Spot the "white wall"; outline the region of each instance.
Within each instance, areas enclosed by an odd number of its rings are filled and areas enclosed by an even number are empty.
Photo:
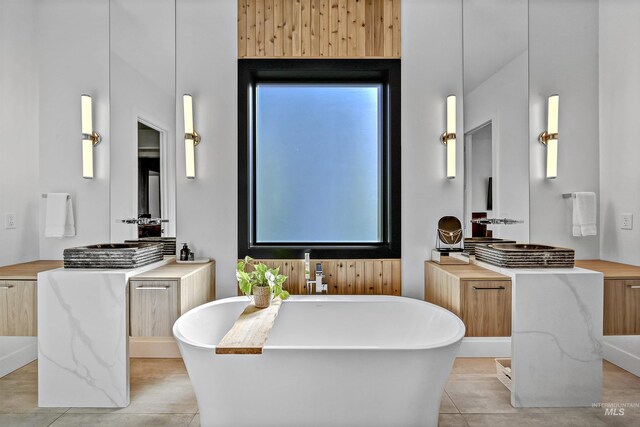
[[[216,297],[222,298],[236,295],[235,265],[237,260],[237,53],[236,43],[237,23],[237,0],[224,0],[204,2],[197,0],[178,0],[176,10],[177,55],[176,88],[176,108],[177,112],[176,147],[178,242],[187,242],[197,257],[207,257],[216,259]],[[193,95],[195,129],[201,135],[202,141],[196,148],[196,179],[185,179],[184,134],[182,96],[185,92]]]
[[[599,179],[598,76],[598,0],[530,0],[529,4],[530,124],[529,144],[530,148],[530,240],[535,243],[556,245],[576,249],[576,259],[591,259],[599,257],[600,228],[597,236],[572,237],[572,210],[571,199],[563,199],[561,194],[582,191],[595,191],[600,198]],[[558,168],[558,177],[554,179],[545,179],[545,165],[546,147],[537,141],[539,133],[546,129],[546,104],[548,95],[560,94]]]
[[[430,251],[435,247],[437,222],[443,216],[452,215],[462,219],[463,211],[463,142],[459,137],[457,147],[457,178],[446,179],[445,165],[446,149],[439,139],[446,126],[446,97],[450,94],[457,94],[458,124],[457,134],[462,136],[462,1],[440,0],[403,0],[402,5],[402,219],[402,295],[422,299],[424,295],[424,261],[430,259]]]
[[[527,140],[528,134],[528,54],[526,50],[494,74],[477,88],[467,95],[465,101],[465,133],[491,120],[492,125],[493,199],[493,211],[490,217],[502,218],[507,217],[518,220],[524,220],[523,224],[501,225],[491,226],[494,237],[507,238],[522,242],[529,242],[529,156]]]
[[[34,0],[0,0],[0,185],[0,266],[30,261],[38,258],[38,229],[37,225],[39,196],[38,181],[38,89],[35,20],[36,6]],[[17,214],[17,229],[4,229],[4,214],[9,212]]]
[[[109,153],[111,143],[109,133],[109,0],[51,0],[37,2],[37,20],[39,67],[39,193],[64,192],[72,194],[77,236],[63,239],[44,238],[44,214],[46,209],[45,200],[36,195],[40,208],[40,259],[62,259],[64,248],[109,241]],[[93,96],[94,130],[102,135],[103,141],[94,148],[94,179],[82,179],[80,94],[89,94]]]
[[[601,235],[600,254],[602,259],[636,265],[640,265],[640,169],[637,164],[640,157],[640,145],[637,140],[640,132],[640,2],[633,0],[600,0],[599,5],[599,37],[600,141],[600,183]],[[634,230],[621,230],[619,224],[621,213],[632,213],[634,217]]]

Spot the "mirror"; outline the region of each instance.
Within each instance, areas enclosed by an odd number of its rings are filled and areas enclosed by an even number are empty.
[[[141,0],[134,2],[123,0],[110,0],[110,108],[111,144],[111,242],[119,242],[128,239],[158,235],[172,237],[176,236],[175,155],[176,122],[175,93],[175,0]],[[140,218],[161,218],[169,221],[158,226],[139,226],[122,223],[119,219]]]
[[[529,242],[529,156],[528,133],[529,120],[528,87],[528,0],[463,0],[464,128],[464,223],[465,237],[489,237],[515,240],[521,242]],[[506,218],[523,221],[518,224],[493,224],[472,226],[471,219],[482,218]]]

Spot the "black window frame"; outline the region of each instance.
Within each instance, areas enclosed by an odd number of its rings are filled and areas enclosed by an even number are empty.
[[[396,258],[401,258],[401,162],[400,115],[401,105],[400,80],[401,68],[399,59],[238,59],[238,259],[248,255],[254,258],[275,259],[301,259],[306,251],[311,250],[312,257],[317,259]],[[382,114],[383,118],[382,135],[382,185],[383,189],[382,214],[382,243],[259,243],[255,242],[255,112],[255,94],[257,83],[296,83],[373,83],[382,84]]]

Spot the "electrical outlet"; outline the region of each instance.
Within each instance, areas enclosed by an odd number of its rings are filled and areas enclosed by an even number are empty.
[[[16,214],[14,213],[5,213],[5,229],[14,229],[17,227],[16,218]]]
[[[632,230],[633,228],[633,214],[629,213],[622,213],[620,219],[621,219],[620,228],[623,229],[628,230]]]

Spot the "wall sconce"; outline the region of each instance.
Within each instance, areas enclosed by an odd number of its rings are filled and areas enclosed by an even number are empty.
[[[547,156],[546,177],[552,179],[557,177],[558,149],[558,125],[559,121],[558,117],[559,113],[559,95],[555,94],[548,97],[548,105],[547,130],[543,132],[539,135],[539,141],[547,147]]]
[[[447,98],[446,132],[443,133],[441,137],[441,142],[446,145],[447,149],[446,173],[447,178],[451,179],[456,177],[456,95],[449,95]]]
[[[91,96],[82,94],[81,97],[81,114],[82,150],[82,158],[83,178],[87,178],[90,179],[94,177],[93,162],[93,147],[101,141],[101,136],[93,130],[92,121],[92,100]]]
[[[195,179],[195,147],[199,144],[201,139],[199,134],[194,131],[193,114],[193,107],[192,96],[189,94],[183,94],[183,101],[184,108],[185,148],[186,170],[186,177],[190,179]]]

